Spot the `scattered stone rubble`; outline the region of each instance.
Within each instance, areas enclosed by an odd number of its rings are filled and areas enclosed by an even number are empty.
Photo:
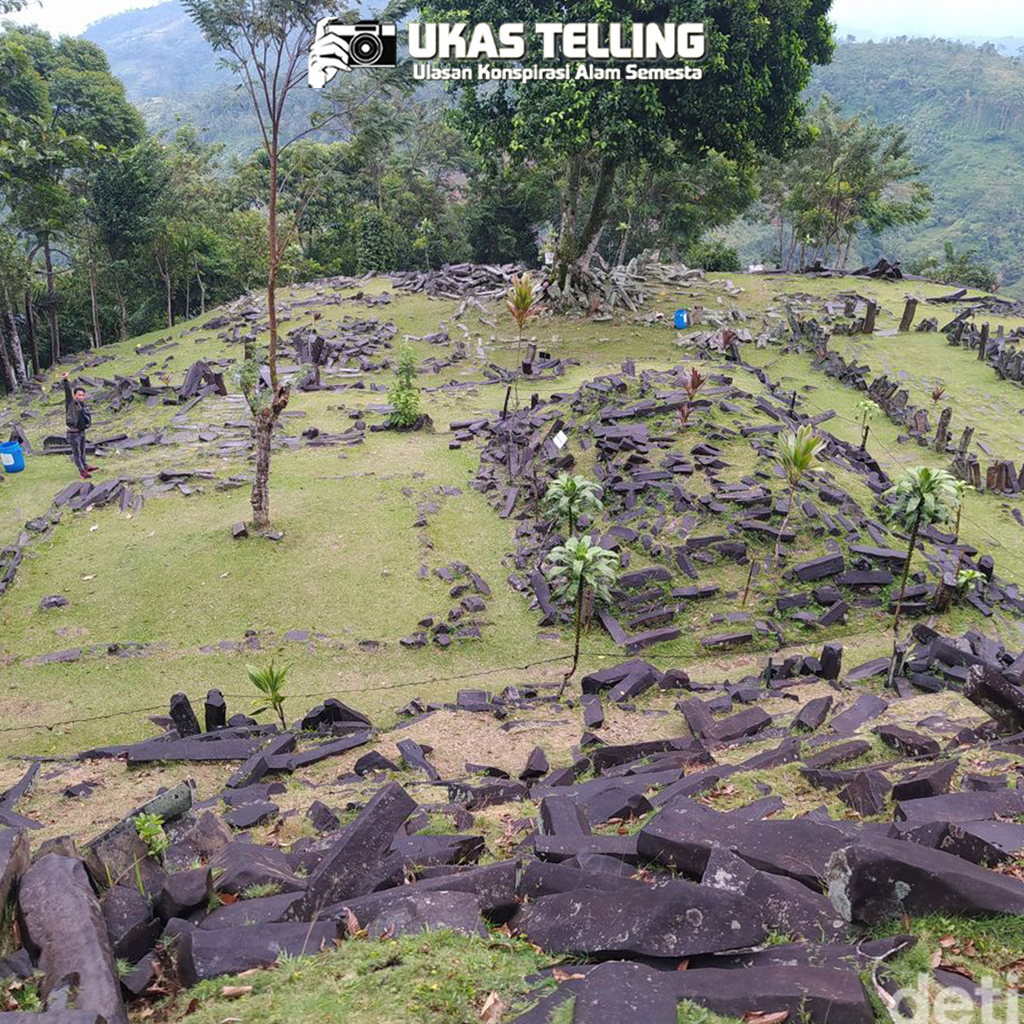
[[[403,712],[415,722],[444,708],[459,715],[494,717],[507,731],[532,713],[581,715],[584,732],[568,766],[553,768],[540,747],[521,765],[465,765],[465,773],[445,778],[419,742],[400,740],[401,765],[371,748],[377,738],[370,719],[338,700],[328,699],[285,730],[229,712],[223,695],[211,690],[199,715],[183,693],[172,698],[166,733],[139,743],[84,751],[81,759],[120,759],[129,765],[223,762],[227,778],[223,791],[199,803],[189,782],[160,793],[100,836],[54,839],[32,850],[33,822],[15,810],[38,776],[38,762],[0,800],[0,898],[18,902],[24,946],[0,961],[0,976],[41,974],[42,1023],[57,1020],[70,995],[81,1020],[127,1021],[125,1002],[181,985],[270,965],[284,953],[295,956],[341,947],[355,934],[375,941],[444,927],[486,939],[488,924],[505,926],[572,969],[542,972],[536,1003],[515,1019],[523,1024],[548,1021],[559,1004],[575,996],[574,1021],[674,1022],[677,1002],[686,999],[722,1014],[801,1013],[817,1024],[871,1024],[874,1018],[862,975],[885,984],[887,963],[917,941],[899,933],[906,914],[1024,914],[1024,882],[1003,869],[1024,851],[1024,797],[1002,776],[964,775],[954,790],[960,756],[982,744],[1011,767],[1024,756],[1024,657],[975,632],[951,639],[919,624],[884,697],[852,684],[888,669],[872,662],[843,671],[842,645],[764,665],[762,672],[733,684],[706,684],[636,659],[583,677],[581,696],[561,699],[542,685],[461,691],[453,704],[427,705],[415,700]],[[347,782],[364,794],[348,824],[311,791],[306,812],[317,834],[282,847],[254,842],[247,832],[278,817],[283,776],[365,746]],[[650,690],[678,694],[676,736],[617,744],[602,742],[603,703]],[[973,725],[931,715],[914,727],[879,724],[917,689],[963,691],[980,705]],[[794,818],[764,773],[788,765],[850,810],[836,818],[824,807]],[[518,845],[496,861],[474,819],[486,807],[517,806],[529,799],[537,814],[519,821]],[[135,816],[159,814],[170,845],[156,856],[136,834]],[[752,797],[720,812],[708,797],[746,782]],[[892,755],[872,764],[865,729],[877,733]],[[452,822],[450,835],[425,831],[432,810]],[[793,716],[766,713],[760,703],[792,699]],[[403,786],[380,773],[402,771],[416,774]],[[759,752],[743,758],[741,746],[756,740]],[[90,799],[91,787],[82,785],[69,798]],[[115,960],[133,965],[119,979]]]

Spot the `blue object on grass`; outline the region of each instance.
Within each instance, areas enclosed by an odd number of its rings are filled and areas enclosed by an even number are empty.
[[[0,462],[3,466],[4,471],[9,474],[18,473],[24,470],[25,466],[24,455],[20,443],[12,441],[10,442],[0,443]]]
[[[688,327],[688,310],[684,309],[679,309],[675,311],[674,318],[674,326],[678,329],[684,329]]]

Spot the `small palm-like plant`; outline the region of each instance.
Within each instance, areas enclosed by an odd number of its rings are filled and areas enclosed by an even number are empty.
[[[879,406],[873,401],[869,399],[865,399],[857,403],[856,409],[862,428],[862,439],[860,447],[862,451],[865,450],[869,432],[869,422],[879,410]]]
[[[974,569],[963,569],[957,572],[956,581],[958,599],[962,600],[966,595],[969,589],[977,582],[986,578],[984,573]]]
[[[568,596],[574,601],[575,631],[574,653],[571,667],[565,675],[559,691],[560,697],[578,664],[585,592],[589,590],[595,604],[610,602],[610,588],[615,584],[618,575],[619,559],[617,554],[592,543],[586,538],[571,537],[565,544],[553,548],[548,557],[549,567],[546,575],[555,585],[554,596],[559,599]]]
[[[522,344],[524,328],[528,321],[540,313],[540,308],[531,274],[526,272],[514,277],[506,294],[506,305],[517,326],[517,367],[515,381],[515,396],[518,409],[518,376],[522,369]]]
[[[934,404],[936,404],[941,400],[945,393],[946,389],[944,385],[936,385],[931,392],[931,397]]]
[[[789,487],[789,504],[776,540],[774,558],[777,566],[779,562],[781,540],[796,503],[796,490],[805,476],[816,472],[815,461],[827,443],[822,439],[815,438],[811,427],[803,424],[795,433],[781,434],[776,437],[775,455],[785,474]]]
[[[686,428],[691,412],[692,404],[701,387],[706,383],[707,378],[697,367],[692,367],[689,374],[683,378],[683,387],[687,397],[687,401],[678,411],[681,428]]]
[[[571,476],[563,472],[549,486],[545,495],[545,504],[547,512],[566,524],[567,532],[571,537],[575,534],[579,517],[583,514],[593,515],[601,512],[604,507],[600,497],[600,487],[582,476]]]
[[[907,468],[896,483],[886,494],[895,499],[889,513],[890,519],[909,531],[908,549],[894,619],[893,630],[897,635],[908,577],[919,531],[922,526],[945,524],[956,516],[961,498],[956,479],[948,471],[921,466]]]
[[[254,703],[253,710],[254,715],[270,710],[277,715],[283,729],[288,729],[284,713],[284,704],[285,698],[284,689],[290,665],[278,668],[272,659],[268,666],[260,669],[247,665],[249,679],[261,695]]]

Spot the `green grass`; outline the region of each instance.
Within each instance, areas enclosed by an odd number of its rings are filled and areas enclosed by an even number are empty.
[[[213,686],[229,695],[232,711],[248,710],[253,696],[244,674],[246,662],[290,661],[289,714],[327,694],[342,696],[386,726],[408,698],[449,699],[463,685],[492,688],[524,681],[519,665],[569,655],[569,638],[540,641],[535,613],[505,583],[514,522],[501,520],[470,483],[478,465],[475,445],[449,450],[448,421],[495,413],[504,398],[504,388],[480,386],[451,395],[436,389],[447,381],[481,380],[480,365],[472,359],[418,379],[437,434],[368,433],[363,446],[280,451],[273,460],[272,514],[283,541],[232,540],[229,525],[250,516],[247,487],[218,493],[212,480],[194,480],[203,493],[152,497],[137,517],[108,509],[64,516],[50,535],[29,545],[16,583],[1,604],[0,659],[10,732],[0,734],[0,744],[10,752],[56,754],[149,735],[148,717],[180,689],[199,699]],[[580,361],[560,379],[527,384],[520,394],[566,392],[634,357],[639,368],[666,369],[688,359],[671,328],[636,324],[629,318],[598,324],[546,314],[531,324],[531,338],[560,357]],[[244,404],[211,396],[187,413],[185,427],[171,425],[178,408],[132,404],[116,416],[97,406],[94,435],[167,428],[176,444],[125,452],[102,463],[101,479],[114,472],[136,479],[169,466],[211,471],[217,479],[251,473],[249,462],[196,441],[196,428],[244,418]],[[716,628],[711,616],[737,609],[746,569],[724,560],[703,572],[723,589],[719,597],[687,605],[676,619],[683,636],[649,652],[658,664],[685,667],[693,677],[714,680],[756,671],[773,642],[765,639],[709,657],[698,641]],[[491,586],[482,639],[442,650],[405,651],[397,643],[426,615],[444,613],[451,603],[442,580],[416,575],[454,560],[467,561]],[[785,293],[832,295],[853,282],[713,274],[707,285],[656,290],[649,307],[669,311],[681,304],[760,315]],[[166,371],[175,384],[195,357],[238,359],[239,350],[189,323],[102,350],[115,357],[91,375]],[[913,351],[913,366],[954,365],[966,374],[988,373],[1006,411],[985,425],[997,454],[1013,457],[1011,429],[1022,393],[934,335],[865,340],[873,367]],[[0,541],[10,541],[73,475],[65,458],[37,455],[29,458],[28,470],[0,484]],[[745,346],[743,355],[807,398],[809,411],[826,406],[851,419],[859,395],[812,371],[809,358]],[[816,649],[827,638],[844,641],[849,665],[888,652],[885,609],[853,609],[846,623],[824,630],[785,626],[795,649]],[[312,425],[336,434],[351,426],[350,412],[386,398],[368,389],[293,395],[281,432],[294,438]],[[1009,517],[1009,503],[984,494],[969,496],[962,536],[997,557],[997,571],[1012,574],[1020,527]],[[398,337],[430,333],[454,313],[455,303],[399,294],[391,305],[369,313],[398,324]],[[514,331],[493,302],[494,328],[469,311],[470,351],[481,336],[489,359],[509,367],[515,360]],[[877,419],[871,446],[890,473],[913,462],[942,463],[926,449],[896,444],[896,429]],[[623,655],[596,625],[585,638],[580,674]],[[901,311],[904,285],[857,280],[856,290],[883,301],[885,326]],[[24,421],[38,450],[45,434],[63,432],[60,395],[47,397],[44,419]],[[727,480],[738,480],[759,466],[748,442],[727,443]],[[761,579],[745,609],[755,618],[771,614],[779,580]],[[794,557],[812,557],[825,549],[798,515]],[[834,481],[869,509],[872,497],[859,477],[836,470]],[[32,659],[68,647],[86,650],[76,664],[42,665]],[[364,316],[365,306],[326,305],[320,327],[328,329],[344,315]],[[260,652],[220,650],[220,641],[241,642],[249,628],[259,632]],[[741,367],[716,366],[753,395],[761,391],[756,379]],[[955,609],[943,622],[955,632],[982,620],[971,610]],[[754,414],[728,415],[715,408],[706,419],[722,427],[757,419]],[[959,412],[978,398],[966,382],[950,387]],[[838,417],[826,425],[836,435],[859,441],[856,424]],[[113,657],[108,644],[146,644],[144,657]],[[560,665],[548,663],[529,670],[532,681],[557,681]],[[440,503],[424,530],[412,526],[424,499]],[[165,337],[181,344],[146,357],[135,347]],[[62,592],[71,603],[57,611],[40,611],[41,597]],[[314,305],[294,308],[286,330],[308,322]],[[444,356],[449,349],[413,341],[417,357]],[[284,642],[283,634],[295,628],[313,632],[310,643]],[[692,426],[675,448],[685,453],[703,435]],[[1021,642],[1004,623],[989,621],[984,628],[1001,631],[1012,647]],[[714,285],[727,277],[743,290],[733,299]],[[460,497],[439,497],[434,490],[442,484],[461,487]],[[592,452],[581,453],[577,471],[592,472]],[[914,292],[933,296],[947,289],[914,283]],[[697,473],[686,485],[697,494],[707,486]],[[387,386],[392,374],[383,371],[364,379]],[[752,550],[765,554],[771,545],[749,538]],[[314,290],[299,288],[291,297],[311,300]],[[56,723],[85,718],[95,719],[65,728]],[[369,290],[383,291],[390,283],[378,279]],[[710,517],[696,531],[716,530]]]
[[[343,1019],[348,1024],[448,1024],[477,1022],[486,1000],[494,991],[505,1005],[527,1008],[527,996],[539,987],[546,992],[553,986],[538,986],[527,979],[550,962],[525,942],[495,934],[487,941],[446,931],[382,941],[348,940],[336,951],[308,958],[290,959],[273,970],[255,972],[242,978],[224,977],[200,984],[166,1010],[168,1021],[183,1018],[192,999],[199,1004],[187,1017],[189,1024],[218,1024],[228,1017],[241,1018],[248,1024],[277,1024],[282,1021],[301,1021],[305,1024],[327,1024]],[[224,986],[252,985],[252,992],[238,1000],[219,996]]]

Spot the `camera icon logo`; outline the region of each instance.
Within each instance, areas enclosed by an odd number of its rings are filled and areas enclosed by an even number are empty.
[[[348,72],[361,67],[397,67],[397,29],[395,23],[365,21],[349,24],[333,17],[324,17],[317,22],[314,39],[309,49],[308,83],[311,88],[322,88],[334,78],[338,71]]]

